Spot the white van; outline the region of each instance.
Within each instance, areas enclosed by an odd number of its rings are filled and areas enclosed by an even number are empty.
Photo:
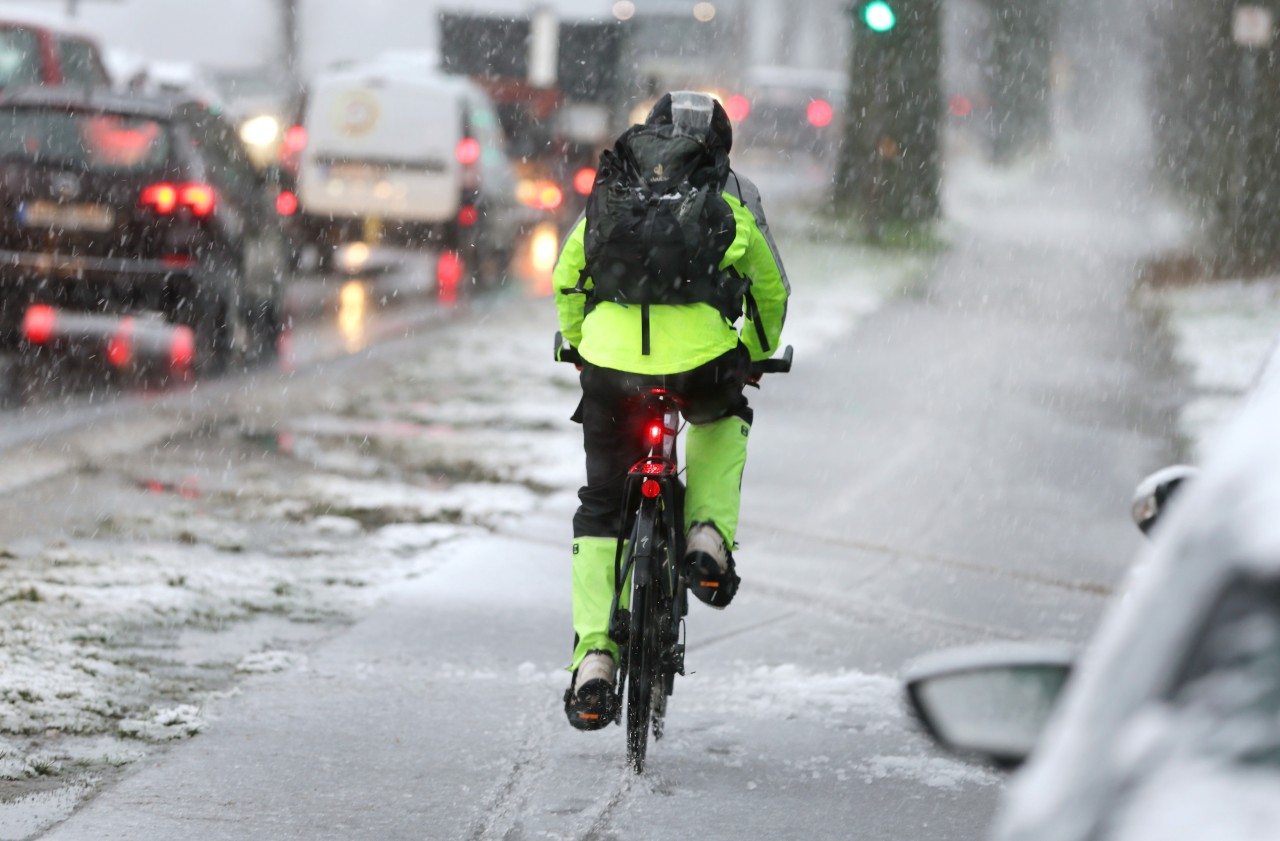
[[[456,251],[474,275],[483,277],[503,270],[512,253],[519,227],[515,180],[496,111],[483,91],[469,80],[443,74],[416,63],[388,59],[328,72],[315,79],[310,87],[303,120],[308,139],[299,160],[297,195],[306,235],[324,252],[341,242],[364,238],[373,232],[389,241]]]

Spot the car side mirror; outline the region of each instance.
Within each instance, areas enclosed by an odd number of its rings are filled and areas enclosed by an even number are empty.
[[[906,691],[911,708],[935,743],[958,754],[976,756],[1006,769],[1018,766],[1031,754],[1070,675],[1076,654],[1068,647],[1046,643],[1002,643],[947,650],[919,659],[908,666],[905,677]]]
[[[1144,534],[1149,535],[1156,524],[1166,512],[1171,500],[1184,481],[1198,475],[1198,469],[1187,465],[1174,465],[1155,472],[1141,481],[1135,489],[1131,506],[1131,516],[1135,523]]]

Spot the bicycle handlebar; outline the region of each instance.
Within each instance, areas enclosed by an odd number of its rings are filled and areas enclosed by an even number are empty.
[[[757,377],[767,373],[777,374],[790,372],[792,366],[793,352],[793,347],[788,344],[785,348],[782,356],[751,363],[751,376]]]
[[[782,356],[750,363],[750,376],[754,378],[767,374],[777,374],[790,372],[792,366],[793,354],[793,346],[787,345]],[[576,348],[566,342],[558,330],[555,335],[554,354],[554,359],[559,362],[569,363],[579,366],[584,365],[583,360]]]

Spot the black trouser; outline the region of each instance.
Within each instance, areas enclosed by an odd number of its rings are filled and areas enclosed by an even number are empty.
[[[633,409],[645,393],[654,388],[664,388],[685,399],[685,417],[690,423],[705,424],[733,415],[750,424],[753,416],[743,391],[750,369],[750,354],[742,345],[692,370],[672,375],[651,375],[635,374],[584,364],[580,379],[584,396],[573,419],[583,425],[587,483],[579,492],[580,505],[573,520],[574,537],[614,537],[620,529],[623,485],[629,469],[647,453],[641,427],[643,420]]]

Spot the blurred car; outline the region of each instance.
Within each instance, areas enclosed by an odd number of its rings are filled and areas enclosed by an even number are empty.
[[[197,369],[217,372],[239,355],[257,357],[273,353],[282,328],[282,273],[284,247],[272,187],[253,169],[231,125],[215,109],[187,100],[84,91],[65,88],[25,88],[0,94],[0,348],[11,350],[58,335],[50,320],[60,312],[78,315],[73,321],[83,328],[89,315],[104,322],[146,313],[191,330]]]
[[[25,85],[74,85],[86,87],[108,87],[110,82],[99,46],[92,38],[55,26],[25,21],[0,19],[0,88]]]
[[[1153,539],[1077,666],[1073,654],[1057,646],[1018,643],[943,652],[922,659],[906,670],[910,701],[933,737],[946,747],[1012,767],[1030,759],[1010,783],[992,837],[1001,841],[1131,841],[1138,839],[1239,841],[1280,837],[1280,440],[1280,382],[1265,376],[1235,423],[1217,439],[1202,470],[1168,469],[1142,485],[1133,512],[1140,524],[1173,480],[1181,485],[1150,535]]]
[[[789,67],[763,66],[748,69],[744,77],[742,94],[726,98],[725,103],[735,121],[735,147],[781,154],[789,158],[798,155],[822,160],[832,158],[840,138],[842,112],[847,84],[846,74]]]
[[[484,91],[465,78],[447,76],[407,60],[385,60],[332,70],[313,79],[308,87],[304,119],[305,145],[297,155],[297,196],[306,237],[327,256],[343,241],[370,239],[441,249],[441,276],[461,271],[483,280],[493,281],[505,271],[513,252],[519,228],[514,175],[496,113]]]

